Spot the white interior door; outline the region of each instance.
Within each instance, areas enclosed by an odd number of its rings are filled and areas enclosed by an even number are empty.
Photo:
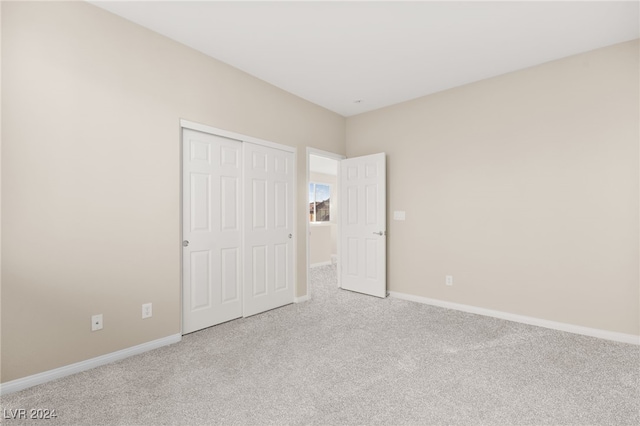
[[[341,160],[340,191],[340,266],[341,288],[383,298],[387,296],[386,288],[386,158],[383,153]]]
[[[244,143],[245,226],[244,245],[244,317],[292,303],[294,299],[293,226],[294,154],[289,152],[251,143]]]
[[[242,316],[241,282],[242,242],[242,143],[235,140],[183,128],[183,333],[188,333]]]

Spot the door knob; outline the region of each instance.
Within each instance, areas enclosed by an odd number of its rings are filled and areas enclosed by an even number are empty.
[[[183,240],[182,245],[184,246],[182,247],[187,247],[189,245],[189,241],[187,240]]]
[[[288,237],[290,240],[292,238],[292,234],[289,234]]]
[[[381,236],[386,235],[386,231],[380,231],[378,232],[373,232],[373,234],[379,235]]]

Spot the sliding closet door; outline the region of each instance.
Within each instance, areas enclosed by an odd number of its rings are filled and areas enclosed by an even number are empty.
[[[244,142],[245,233],[244,238],[244,317],[292,303],[294,298],[293,276],[294,272],[293,257],[293,197],[294,175],[294,157],[293,153],[251,143]]]
[[[242,280],[242,143],[235,140],[183,128],[183,333],[188,333],[242,316],[241,284]]]

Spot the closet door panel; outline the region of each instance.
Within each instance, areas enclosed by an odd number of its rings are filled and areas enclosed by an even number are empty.
[[[183,129],[183,334],[189,333],[242,316],[241,286],[242,282],[242,203],[242,142],[193,130]]]
[[[244,316],[249,316],[285,305],[293,302],[294,296],[293,276],[294,272],[293,257],[293,207],[294,157],[293,153],[255,144],[245,142],[243,146],[245,162],[244,180],[245,190],[245,217],[253,218],[245,223],[244,245],[245,249]]]

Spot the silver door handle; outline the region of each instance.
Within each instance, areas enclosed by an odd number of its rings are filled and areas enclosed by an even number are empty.
[[[386,231],[380,231],[378,232],[373,232],[373,234],[379,235],[381,236],[386,235]]]
[[[288,237],[290,239],[292,239],[292,234],[289,234]]]
[[[183,240],[182,245],[184,246],[182,247],[187,247],[189,245],[189,241],[187,240]]]

